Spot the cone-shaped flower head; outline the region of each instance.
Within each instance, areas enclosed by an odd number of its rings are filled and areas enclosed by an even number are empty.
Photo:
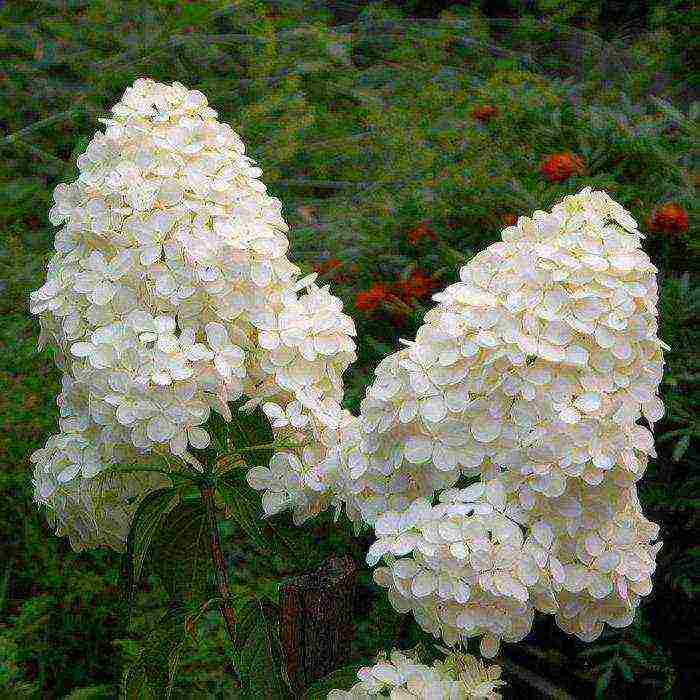
[[[365,438],[361,451],[368,468],[349,502],[374,524],[378,538],[367,557],[373,564],[386,554],[389,562],[374,573],[400,610],[413,610],[422,626],[451,642],[462,636],[482,635],[482,652],[489,657],[497,651],[499,638],[515,642],[529,632],[533,609],[555,613],[560,627],[589,641],[601,633],[603,621],[618,626],[630,623],[640,596],[650,592],[658,528],[641,515],[635,485],[654,450],[651,432],[636,422],[643,416],[652,425],[664,412],[657,393],[663,369],[662,344],[657,335],[656,270],[640,247],[640,236],[633,218],[606,194],[586,189],[556,205],[550,213],[539,211],[503,231],[502,241],[490,246],[461,269],[460,281],[433,297],[439,304],[428,313],[414,344],[383,361],[361,407]],[[430,505],[436,490],[443,489],[438,506]]]
[[[112,465],[143,461],[153,454],[186,456],[189,447],[204,448],[211,438],[204,427],[212,409],[230,419],[228,402],[245,396],[259,401],[272,397],[283,407],[298,397],[306,397],[305,416],[323,403],[336,404],[342,395],[341,373],[354,358],[354,322],[342,312],[342,303],[310,278],[299,280],[300,270],[287,259],[288,243],[281,202],[267,194],[260,168],[245,154],[242,141],[229,125],[219,122],[202,93],[175,83],[170,86],[140,78],[126,92],[78,160],[79,176],[74,182],[57,186],[49,219],[59,226],[45,284],[31,295],[31,311],[41,318],[40,346],[48,342],[57,349],[57,362],[65,374],[59,402],[61,432],[34,454],[36,500],[47,505],[60,530],[78,547],[104,543],[120,547],[133,509],[126,502],[152,489],[157,480],[133,477],[95,481],[95,477]],[[311,429],[316,419],[306,417]]]
[[[409,346],[383,360],[362,404],[360,420],[347,422],[332,461],[336,486],[351,518],[373,524],[377,537],[368,554],[369,564],[386,563],[375,571],[375,581],[388,588],[392,603],[401,612],[412,610],[421,626],[450,643],[467,636],[481,636],[484,655],[496,654],[500,638],[515,642],[529,633],[534,609],[555,614],[560,627],[588,641],[600,634],[604,622],[618,626],[630,623],[640,597],[650,592],[658,527],[642,517],[635,485],[654,451],[652,433],[637,422],[643,416],[650,425],[664,413],[657,392],[663,371],[662,343],[657,336],[657,272],[642,249],[635,220],[606,194],[587,189],[558,203],[550,212],[538,211],[502,231],[502,241],[488,247],[460,270],[460,280],[432,298],[437,302]],[[285,479],[279,477],[275,487],[283,491]]]

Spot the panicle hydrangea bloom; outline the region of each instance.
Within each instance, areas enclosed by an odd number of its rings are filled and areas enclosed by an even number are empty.
[[[244,152],[243,142],[228,124],[219,122],[203,94],[177,83],[168,85],[141,78],[128,88],[78,161],[79,178],[56,188],[49,220],[59,226],[45,284],[31,295],[31,311],[41,319],[40,346],[52,344],[64,376],[60,397],[60,432],[32,456],[36,500],[46,505],[61,534],[67,534],[75,548],[104,544],[120,547],[127,531],[135,500],[159,483],[157,479],[122,475],[107,482],[94,478],[111,465],[141,463],[154,453],[188,458],[188,448],[206,448],[211,438],[204,427],[213,409],[230,420],[228,402],[244,397],[271,402],[303,422],[307,436],[325,428],[326,414],[339,414],[343,371],[354,358],[354,321],[342,312],[342,303],[290,262],[281,201],[268,195],[259,168]],[[310,459],[324,456],[318,447]]]
[[[396,649],[387,660],[386,654],[380,654],[374,666],[361,668],[357,673],[359,682],[348,691],[334,690],[329,693],[328,700],[369,700],[373,698],[387,697],[393,700],[469,700],[473,699],[496,700],[502,696],[495,690],[506,684],[500,680],[501,668],[495,665],[487,667],[482,662],[467,654],[450,654],[444,662],[436,662],[432,667],[422,664]]]
[[[496,655],[501,640],[518,641],[529,632],[534,610],[554,614],[560,627],[588,641],[600,635],[604,624],[629,625],[641,597],[649,593],[658,549],[658,527],[643,517],[635,488],[654,452],[652,432],[637,422],[643,417],[650,426],[664,414],[657,392],[663,369],[662,342],[658,339],[656,270],[640,246],[641,235],[632,216],[605,193],[588,188],[559,202],[550,212],[537,211],[502,230],[502,240],[483,251],[460,270],[460,280],[432,298],[439,304],[428,312],[414,342],[380,362],[357,419],[347,418],[339,423],[338,440],[322,464],[352,520],[372,524],[378,537],[368,553],[378,583],[386,588],[398,611],[412,611],[421,627],[450,643],[478,635],[484,656]],[[284,477],[277,476],[277,499],[284,498]]]
[[[51,343],[64,376],[60,397],[60,432],[32,456],[36,500],[46,505],[59,533],[68,535],[74,547],[123,544],[136,501],[163,481],[149,473],[98,478],[109,466],[148,462],[154,454],[192,460],[189,450],[209,444],[206,423],[213,410],[230,419],[229,402],[245,397],[248,407],[261,406],[277,436],[297,446],[275,452],[268,466],[251,469],[247,481],[262,493],[266,514],[292,507],[296,523],[343,502],[352,521],[373,526],[377,537],[367,557],[398,611],[412,611],[421,626],[449,643],[477,635],[484,656],[496,655],[501,640],[518,641],[528,633],[535,610],[554,614],[562,629],[590,641],[609,625],[629,625],[641,597],[650,592],[659,529],[642,515],[635,487],[654,451],[652,434],[638,419],[652,424],[664,414],[657,392],[663,370],[662,343],[657,336],[655,268],[640,247],[641,235],[633,218],[605,193],[586,189],[503,230],[502,239],[461,268],[459,281],[438,294],[414,341],[381,362],[357,417],[340,408],[343,372],[354,359],[354,322],[342,312],[341,302],[290,262],[280,201],[269,196],[238,135],[218,120],[201,92],[139,79],[127,92],[78,161],[79,179],[56,188],[51,221],[60,226],[45,285],[31,295],[31,310],[41,318],[40,344]]]

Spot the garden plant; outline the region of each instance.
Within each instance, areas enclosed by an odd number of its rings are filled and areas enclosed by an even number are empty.
[[[419,698],[620,696],[643,687],[650,697],[683,697],[692,682],[692,634],[670,637],[658,609],[691,610],[696,593],[697,381],[693,155],[698,111],[662,26],[676,18],[657,7],[645,46],[620,39],[606,43],[562,7],[555,23],[529,13],[491,20],[476,8],[453,7],[436,18],[410,17],[389,5],[232,3],[148,3],[134,21],[122,4],[43,4],[37,19],[6,9],[5,49],[18,60],[33,45],[33,68],[2,75],[22,108],[4,109],[7,194],[5,292],[24,294],[41,327],[38,339],[24,306],[3,333],[18,346],[3,367],[27,395],[8,392],[7,487],[20,495],[1,520],[6,551],[0,609],[11,612],[0,631],[0,686],[21,697],[240,697]],[[359,567],[350,641],[336,670],[298,683],[291,672],[285,582],[320,566],[335,554]],[[61,667],[61,659],[85,659],[83,625],[100,628],[87,679]],[[39,118],[31,94],[45,90],[44,117]],[[114,54],[119,26],[135,33]],[[44,573],[27,575],[24,558],[30,558]],[[549,42],[551,53],[537,55],[537,42]],[[675,78],[653,86],[652,73]]]

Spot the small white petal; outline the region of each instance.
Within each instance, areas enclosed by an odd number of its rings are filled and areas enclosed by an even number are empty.
[[[188,436],[189,442],[195,449],[204,449],[210,444],[211,440],[209,434],[205,429],[197,427],[188,429]]]

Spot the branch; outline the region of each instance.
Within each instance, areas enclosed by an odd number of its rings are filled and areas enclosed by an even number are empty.
[[[203,484],[200,488],[202,496],[208,515],[210,530],[210,545],[218,592],[221,599],[219,603],[219,609],[224,620],[229,637],[233,645],[235,642],[235,615],[230,601],[231,597],[226,566],[221,547],[220,536],[214,502],[214,491],[212,486]]]
[[[541,697],[548,698],[555,700],[574,700],[574,697],[562,689],[557,687],[537,674],[507,659],[501,659],[500,664],[509,672],[539,692]]]

